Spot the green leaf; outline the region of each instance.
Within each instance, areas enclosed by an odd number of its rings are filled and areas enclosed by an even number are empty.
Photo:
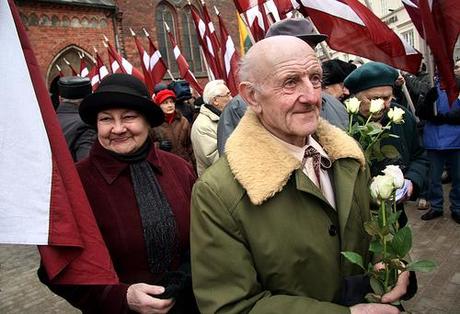
[[[371,287],[375,294],[381,296],[385,293],[384,290],[383,284],[380,281],[373,277],[370,278],[370,283]]]
[[[365,269],[363,265],[363,258],[358,254],[354,252],[346,251],[345,252],[341,252],[342,255],[352,263],[357,265],[361,267],[364,271]]]
[[[381,232],[380,228],[377,222],[373,221],[368,221],[364,223],[364,228],[369,235],[374,236],[379,235]]]
[[[369,247],[369,251],[373,252],[376,255],[380,255],[383,251],[383,245],[377,240],[375,240],[371,242]]]
[[[366,301],[368,301],[370,303],[381,303],[381,296],[379,296],[373,293],[367,293],[365,297]]]
[[[427,272],[431,272],[437,266],[436,262],[428,260],[422,260],[418,261],[412,262],[406,265],[406,270],[411,271]]]
[[[397,255],[397,256],[401,258],[405,257],[408,253],[412,245],[412,236],[410,228],[407,226],[405,226],[396,233],[393,238],[390,244]]]
[[[394,159],[400,156],[400,155],[396,148],[392,145],[384,145],[381,147],[381,151],[385,157],[389,158],[390,159]]]

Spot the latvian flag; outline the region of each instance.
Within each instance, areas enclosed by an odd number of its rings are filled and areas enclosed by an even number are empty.
[[[44,267],[52,283],[65,284],[116,284],[118,280],[73,163],[54,111],[38,64],[32,50],[13,0],[0,1],[0,44],[3,48],[0,65],[4,79],[0,87],[2,123],[2,134],[0,154],[0,243],[15,244],[31,244],[38,245]]]

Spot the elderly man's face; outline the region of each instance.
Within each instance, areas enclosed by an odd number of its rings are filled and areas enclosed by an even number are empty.
[[[377,99],[381,98],[384,102],[384,109],[377,113],[373,114],[372,120],[377,121],[381,119],[390,106],[392,97],[392,86],[378,86],[380,87],[375,87],[359,92],[356,96],[361,102],[359,110],[360,113],[363,117],[368,118],[370,114],[370,104],[371,100]]]
[[[257,59],[256,83],[248,103],[255,112],[266,129],[279,138],[294,145],[301,146],[305,145],[305,140],[307,136],[315,132],[318,125],[321,102],[321,86],[322,70],[313,50],[306,44],[301,41],[288,41],[265,53],[263,59]],[[283,45],[283,49],[278,48]]]

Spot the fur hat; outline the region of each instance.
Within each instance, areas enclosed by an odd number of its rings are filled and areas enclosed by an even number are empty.
[[[155,95],[154,102],[158,105],[159,105],[169,98],[173,98],[174,102],[176,100],[176,96],[174,92],[172,90],[166,89],[164,89],[160,91]]]
[[[100,111],[115,108],[123,108],[135,110],[142,114],[153,128],[163,123],[164,119],[164,115],[161,109],[153,103],[146,87],[142,81],[131,75],[127,74],[117,73],[105,77],[100,83],[96,91],[84,99],[79,107],[79,113],[83,121],[88,124],[95,126],[97,115]]]
[[[304,41],[313,47],[328,38],[328,36],[323,34],[316,34],[313,26],[310,21],[305,18],[286,18],[288,19],[281,20],[271,25],[266,34],[264,38],[281,35],[294,36]]]
[[[355,70],[349,75],[345,79],[344,83],[351,93],[355,94],[361,91],[369,89],[374,87],[385,86],[393,86],[395,82],[399,75],[397,70],[392,67],[380,62],[368,62]]]
[[[332,60],[328,60],[322,63],[323,75],[323,86],[327,86],[339,83],[342,83],[345,79],[351,72],[357,68],[356,65],[348,63],[338,59],[334,59]]]
[[[77,76],[67,76],[65,77],[61,77],[57,82],[59,94],[62,97],[68,99],[82,99],[92,93],[92,89],[90,79]]]

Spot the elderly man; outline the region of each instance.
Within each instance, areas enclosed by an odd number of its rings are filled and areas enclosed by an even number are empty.
[[[89,78],[84,78],[76,76],[61,77],[58,82],[58,87],[60,98],[60,104],[57,109],[56,113],[73,159],[76,162],[87,157],[94,141],[96,140],[96,133],[95,129],[83,122],[80,117],[78,112],[80,104],[84,98],[92,93],[91,83]]]
[[[349,96],[349,91],[344,85],[344,80],[351,72],[357,68],[356,65],[337,59],[331,59],[333,60],[328,60],[322,63],[323,74],[323,78],[322,87],[323,92],[333,96],[338,100],[342,102],[344,100]]]
[[[378,175],[388,164],[399,165],[405,176],[405,185],[403,189],[406,192],[399,201],[398,208],[403,211],[403,202],[410,199],[415,199],[426,183],[429,165],[425,151],[421,145],[417,132],[415,118],[411,112],[392,101],[393,95],[393,85],[399,74],[395,69],[385,64],[377,62],[368,62],[351,73],[344,81],[345,85],[361,102],[359,110],[360,114],[365,118],[370,117],[370,106],[371,100],[378,99],[383,99],[384,105],[382,110],[372,115],[372,119],[385,125],[389,120],[386,114],[389,108],[399,108],[404,110],[404,123],[400,124],[393,124],[388,132],[397,136],[399,138],[389,137],[382,140],[381,146],[388,145],[394,146],[399,153],[399,156],[395,158],[387,158],[380,162],[374,162],[371,166],[371,175]],[[404,212],[400,217],[400,224],[404,226],[407,222],[407,218]]]
[[[203,96],[204,103],[201,107],[198,115],[192,126],[191,133],[191,139],[196,162],[198,177],[205,171],[204,170],[214,163],[219,157],[219,153],[217,149],[217,125],[222,111],[230,100],[232,99],[231,93],[223,80],[215,80],[208,82],[204,89]]]
[[[319,117],[321,101],[321,66],[312,48],[300,39],[289,36],[274,36],[258,42],[246,54],[240,68],[240,94],[248,105],[248,110],[227,142],[226,155],[209,168],[194,187],[192,198],[191,238],[193,285],[201,313],[351,313],[398,313],[398,309],[386,304],[357,304],[350,308],[340,304],[344,277],[359,274],[360,270],[341,257],[340,251],[354,251],[363,255],[368,263],[368,237],[362,226],[369,216],[368,174],[363,154],[357,143],[342,131]],[[383,297],[383,302],[394,302],[404,293],[408,280],[404,272],[396,288]]]

